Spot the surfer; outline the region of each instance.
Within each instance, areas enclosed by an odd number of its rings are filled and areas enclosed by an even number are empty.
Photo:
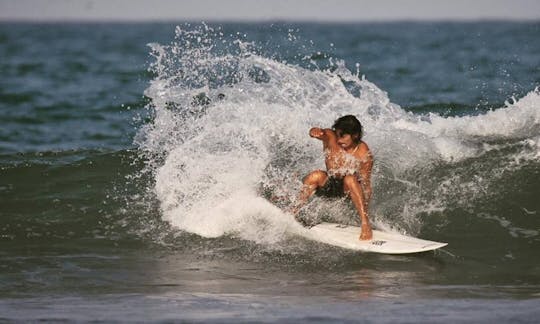
[[[373,164],[372,155],[366,143],[362,141],[362,125],[354,115],[347,115],[337,119],[331,129],[312,128],[309,132],[310,136],[322,141],[325,158],[326,171],[316,170],[308,174],[303,180],[303,185],[299,197],[298,203],[293,209],[293,213],[297,219],[301,207],[306,204],[310,197],[314,194],[329,197],[349,196],[352,201],[361,219],[361,227],[360,240],[369,240],[373,237],[368,215],[368,208],[372,193],[371,186],[371,172]]]

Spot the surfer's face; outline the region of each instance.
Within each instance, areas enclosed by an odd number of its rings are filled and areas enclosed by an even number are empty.
[[[344,134],[341,130],[336,130],[337,140],[338,145],[344,149],[346,150],[350,149],[354,147],[356,143],[355,143],[353,138],[352,135],[348,134]]]

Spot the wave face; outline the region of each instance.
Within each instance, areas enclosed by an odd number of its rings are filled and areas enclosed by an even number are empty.
[[[286,214],[265,199],[269,196],[287,199],[280,207],[292,202],[300,187],[302,177],[313,169],[324,168],[321,145],[306,134],[314,126],[329,127],[338,116],[354,113],[365,127],[365,139],[376,157],[373,176],[374,198],[370,212],[376,226],[443,241],[454,241],[456,237],[467,237],[468,244],[480,243],[479,235],[493,235],[493,245],[512,243],[496,255],[513,258],[520,248],[540,245],[538,206],[540,162],[540,94],[537,88],[499,108],[480,113],[473,108],[456,116],[446,116],[430,112],[413,113],[392,102],[386,92],[359,74],[348,69],[343,61],[329,57],[326,68],[321,68],[308,56],[293,63],[267,54],[255,43],[246,42],[241,35],[224,35],[222,30],[204,26],[177,28],[175,40],[168,45],[150,44],[154,58],[151,69],[155,76],[144,94],[151,99],[152,122],[140,129],[136,141],[148,162],[145,171],[153,175],[155,192],[165,220],[177,228],[206,237],[230,235],[265,244],[276,244],[299,229]],[[310,218],[358,223],[353,207],[345,201],[325,201],[314,198],[307,207]]]

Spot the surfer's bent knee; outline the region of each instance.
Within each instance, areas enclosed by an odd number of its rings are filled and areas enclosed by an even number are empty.
[[[321,170],[317,170],[308,174],[303,180],[304,184],[309,185],[314,185],[321,186],[326,181],[327,177],[327,173]]]

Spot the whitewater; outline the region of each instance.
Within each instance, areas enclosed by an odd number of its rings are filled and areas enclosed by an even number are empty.
[[[358,72],[351,72],[339,58],[329,58],[329,68],[319,70],[307,58],[297,65],[261,55],[255,43],[236,38],[228,38],[218,29],[203,25],[194,29],[177,28],[175,40],[168,45],[150,44],[154,58],[151,69],[156,75],[144,94],[153,100],[148,107],[154,120],[139,131],[137,142],[149,160],[147,168],[156,177],[153,190],[159,201],[164,219],[178,229],[206,237],[230,235],[265,244],[277,244],[301,229],[291,217],[264,198],[264,191],[294,201],[304,176],[311,170],[324,168],[320,143],[309,138],[306,134],[311,127],[328,127],[341,115],[352,114],[360,118],[365,130],[365,140],[374,152],[375,166],[373,174],[374,200],[370,211],[376,226],[417,235],[422,229],[421,213],[440,212],[466,201],[474,204],[504,172],[511,172],[529,163],[537,163],[540,156],[540,92],[537,87],[520,99],[513,98],[502,107],[485,112],[460,116],[444,116],[434,113],[413,113],[391,102],[386,92]],[[343,201],[331,202],[314,199],[307,208],[318,218],[355,223],[354,210]],[[454,167],[464,164],[479,171],[471,178],[469,172],[455,172]],[[483,159],[490,159],[491,168],[483,168]],[[429,179],[423,174],[435,175],[436,179]]]

